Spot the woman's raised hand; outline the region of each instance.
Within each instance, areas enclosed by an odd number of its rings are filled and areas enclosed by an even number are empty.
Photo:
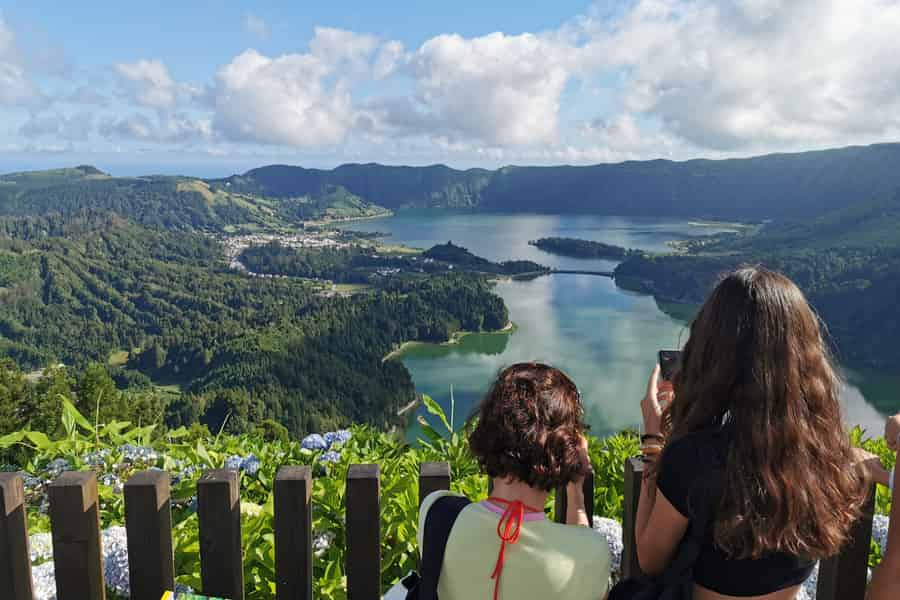
[[[645,395],[641,402],[641,407],[644,424],[644,432],[647,434],[661,434],[662,409],[659,396],[659,386],[660,366],[657,364],[654,368],[649,379]]]
[[[888,418],[885,428],[885,439],[889,448],[896,453],[900,448],[900,424],[900,413]]]

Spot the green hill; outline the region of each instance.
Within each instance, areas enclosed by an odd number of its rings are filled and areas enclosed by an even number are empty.
[[[900,191],[884,199],[866,202],[833,211],[815,219],[770,224],[754,234],[723,236],[694,245],[686,255],[660,256],[631,256],[616,269],[616,281],[620,286],[651,293],[661,299],[692,303],[702,302],[721,274],[742,265],[760,264],[786,273],[800,285],[826,322],[840,358],[849,362],[896,371],[900,369],[900,349],[895,342],[900,332],[900,320],[896,315],[896,302],[900,295]]]
[[[312,220],[356,218],[389,214],[386,210],[362,199],[339,186],[324,185],[307,195],[297,198],[273,198],[245,192],[230,191],[227,186],[213,187],[203,180],[186,177],[151,176],[128,178],[111,177],[92,167],[83,166],[75,168],[15,173],[0,176],[0,216],[44,216],[56,214],[66,218],[90,212],[103,213],[111,212],[142,225],[169,230],[199,230],[219,232],[296,227],[301,221]]]
[[[816,216],[822,212],[847,207],[859,201],[884,196],[900,188],[900,143],[790,154],[776,154],[745,159],[673,161],[659,160],[585,166],[506,167],[492,171],[480,169],[457,170],[441,165],[422,167],[387,166],[376,164],[346,164],[329,171],[282,165],[266,166],[224,179],[210,180],[210,186],[275,197],[289,197],[309,194],[325,185],[339,185],[367,201],[392,209],[408,207],[469,208],[505,212],[588,213],[631,216],[701,217],[748,220],[779,219]]]

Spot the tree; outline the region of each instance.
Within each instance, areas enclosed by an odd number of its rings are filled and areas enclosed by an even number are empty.
[[[117,388],[105,366],[99,363],[91,363],[86,369],[78,383],[77,392],[77,406],[83,414],[92,416],[96,414],[100,422],[108,422],[116,420],[131,420],[129,407],[124,396]]]

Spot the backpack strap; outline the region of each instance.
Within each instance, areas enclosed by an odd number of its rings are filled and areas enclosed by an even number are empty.
[[[446,548],[451,530],[462,510],[472,502],[468,498],[456,496],[443,496],[435,501],[430,508],[426,517],[423,541],[421,571],[421,579],[419,583],[419,600],[437,600],[438,581],[442,567]]]

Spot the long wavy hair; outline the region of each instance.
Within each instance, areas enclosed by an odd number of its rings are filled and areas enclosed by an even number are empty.
[[[722,494],[715,514],[714,541],[733,558],[756,558],[771,551],[818,559],[836,554],[848,537],[849,529],[860,513],[867,491],[867,481],[852,468],[851,446],[842,421],[839,399],[840,381],[832,365],[818,318],[797,286],[785,276],[762,268],[743,268],[724,277],[694,319],[674,384],[677,396],[664,417],[670,440],[701,430],[721,426],[728,432],[729,442]]]

